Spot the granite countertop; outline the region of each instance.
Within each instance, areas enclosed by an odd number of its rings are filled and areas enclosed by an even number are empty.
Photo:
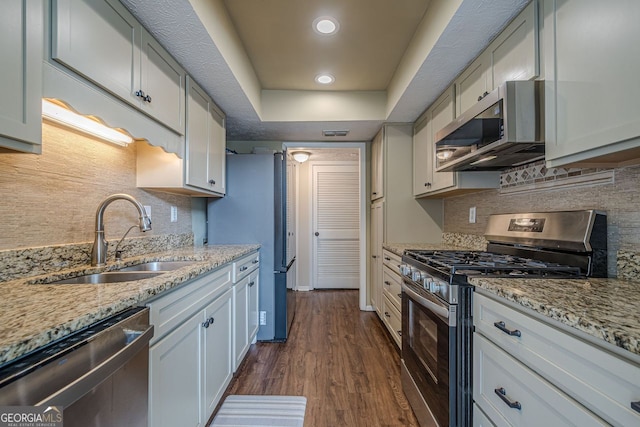
[[[117,265],[109,265],[105,267],[89,267],[62,271],[51,274],[4,282],[0,282],[0,292],[2,296],[0,303],[0,365],[89,325],[133,306],[143,305],[145,301],[161,293],[176,287],[187,281],[251,252],[258,250],[260,246],[256,245],[222,245],[203,247],[185,247],[126,259]],[[52,281],[105,271],[114,270],[124,267],[152,261],[187,261],[194,261],[193,264],[152,278],[126,282],[101,284],[46,284]]]
[[[510,278],[470,278],[469,282],[476,286],[476,292],[496,295],[554,320],[637,355],[640,355],[640,282],[629,280],[604,278],[570,279],[532,279]]]

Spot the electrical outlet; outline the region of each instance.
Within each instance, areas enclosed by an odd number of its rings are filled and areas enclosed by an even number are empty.
[[[469,223],[476,223],[476,207],[474,206],[475,207],[470,207],[469,212]]]
[[[151,206],[146,205],[142,207],[144,208],[144,209],[147,216],[147,217],[151,218]]]
[[[177,222],[177,207],[175,206],[171,206],[170,211],[170,221],[173,222]]]
[[[259,324],[261,325],[265,325],[267,324],[266,319],[266,311],[260,311],[260,315]]]

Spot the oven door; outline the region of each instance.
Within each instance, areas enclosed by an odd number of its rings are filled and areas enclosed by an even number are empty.
[[[422,426],[456,426],[456,338],[457,306],[448,304],[425,292],[417,285],[405,279],[403,284],[402,303],[402,356],[404,364],[403,371],[403,388],[419,421]],[[411,378],[405,378],[407,374]]]

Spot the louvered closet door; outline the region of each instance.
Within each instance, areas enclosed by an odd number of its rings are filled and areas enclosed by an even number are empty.
[[[359,285],[359,235],[360,207],[359,171],[357,165],[313,165],[313,195],[312,199],[313,207],[313,288],[348,288],[357,289]]]

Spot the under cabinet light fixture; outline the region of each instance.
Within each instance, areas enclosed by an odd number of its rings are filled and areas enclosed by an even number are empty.
[[[77,113],[65,107],[62,102],[46,98],[42,100],[42,116],[46,119],[109,142],[123,146],[133,142],[133,138],[126,134],[113,128],[107,126],[92,118]]]
[[[322,132],[324,137],[342,137],[346,136],[349,132],[349,130],[323,130]]]
[[[303,151],[293,151],[292,154],[293,158],[300,163],[302,163],[308,160],[310,156],[311,153]]]

